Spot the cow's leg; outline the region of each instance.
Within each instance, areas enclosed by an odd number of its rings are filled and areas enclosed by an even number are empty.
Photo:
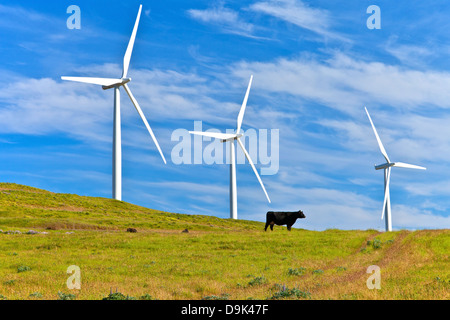
[[[274,222],[273,221],[270,223],[270,228],[272,232],[273,230]]]
[[[266,231],[268,226],[269,226],[269,222],[266,222],[264,230]]]
[[[291,225],[287,225],[288,232],[289,231],[291,231]]]

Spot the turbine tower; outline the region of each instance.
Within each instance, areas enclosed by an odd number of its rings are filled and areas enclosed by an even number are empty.
[[[134,97],[127,84],[132,78],[127,77],[133,48],[141,14],[142,9],[142,5],[140,5],[138,13],[132,33],[123,60],[123,72],[121,78],[116,79],[112,78],[75,77],[68,77],[64,76],[60,79],[65,80],[100,85],[101,85],[103,90],[114,89],[114,116],[113,139],[113,170],[112,174],[113,180],[112,195],[115,200],[122,200],[122,162],[121,139],[121,123],[120,100],[120,87],[123,87],[128,95],[145,125],[157,148],[165,164],[166,162],[165,158],[153,132],[144,115],[137,101]]]
[[[240,131],[249,94],[253,78],[253,74],[250,79],[246,93],[239,113],[237,119],[237,124],[236,133],[232,134],[191,131],[188,132],[192,134],[221,139],[221,142],[230,142],[230,218],[237,219],[237,192],[236,177],[235,140],[243,151],[255,174],[262,188],[269,203],[271,202],[263,183],[257,171],[251,158],[240,139],[244,135],[239,133]]]
[[[391,162],[384,147],[382,143],[368,111],[365,106],[365,110],[370,122],[379,146],[380,150],[386,161],[386,163],[378,165],[374,165],[376,170],[384,169],[384,199],[382,212],[381,219],[383,219],[386,212],[385,227],[386,231],[392,231],[391,209],[389,185],[390,181],[390,173],[392,167],[397,167],[417,169],[426,170],[426,168],[420,166],[399,162]]]

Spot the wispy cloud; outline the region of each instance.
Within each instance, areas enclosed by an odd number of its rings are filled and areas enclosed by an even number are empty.
[[[51,135],[60,134],[91,144],[107,142],[111,140],[113,92],[102,90],[100,86],[63,81],[59,79],[26,77],[13,75],[0,93],[0,133],[7,134]],[[187,123],[187,129],[193,130],[193,121],[198,120],[220,127],[230,128],[234,126],[242,97],[234,101],[228,102],[229,97],[224,98],[220,90],[229,83],[217,83],[209,87],[211,82],[195,73],[185,73],[169,70],[134,69],[131,74],[135,80],[129,86],[141,107],[163,148],[168,150],[172,131]],[[148,141],[148,133],[127,96],[122,89],[121,101],[122,123],[129,133],[123,136],[124,144],[136,147],[145,146],[141,142]],[[120,66],[115,64],[104,64],[80,67],[66,74],[77,76],[117,76],[120,72]],[[244,94],[245,87],[236,89]]]
[[[4,133],[37,134],[59,133],[63,132],[71,136],[76,136],[83,139],[103,140],[103,131],[101,126],[95,125],[108,121],[108,99],[99,92],[83,86],[84,92],[70,85],[57,83],[54,79],[45,78],[39,79],[23,78],[9,84],[0,93],[0,101],[3,106],[0,110],[0,131]]]
[[[2,14],[2,18],[0,21],[0,27],[9,29],[13,29],[17,30],[18,27],[21,30],[32,31],[39,32],[35,29],[38,25],[41,29],[43,26],[47,26],[50,22],[54,27],[55,21],[50,17],[35,11],[27,9],[17,6],[12,6],[0,5],[0,14]],[[24,22],[26,21],[29,23],[17,23],[20,21]]]
[[[301,1],[289,0],[271,0],[269,1],[264,1],[255,3],[250,6],[250,10],[263,13],[297,26],[301,28],[306,29],[326,38],[349,41],[346,38],[339,34],[331,31],[331,16],[327,10],[312,7]]]
[[[289,59],[283,58],[270,62],[240,62],[234,66],[234,73],[238,76],[245,78],[247,74],[253,73],[258,80],[258,85],[261,89],[271,92],[282,92],[313,100],[317,102],[350,114],[360,113],[360,108],[366,104],[375,105],[384,104],[403,109],[416,109],[424,105],[446,109],[450,108],[450,92],[446,89],[450,87],[450,73],[445,71],[424,70],[420,71],[376,61],[366,61],[353,58],[345,54],[338,52],[328,59],[321,59],[305,56]]]
[[[435,215],[428,211],[421,208],[416,208],[408,206],[402,205],[397,205],[392,208],[393,213],[392,218],[395,229],[400,229],[404,228],[411,229],[433,229],[450,228],[450,216],[443,216]]]
[[[247,7],[243,7],[240,11],[236,11],[227,7],[221,2],[212,7],[203,10],[197,9],[191,9],[187,11],[190,17],[199,21],[219,27],[222,32],[253,38],[264,39],[269,39],[266,37],[262,37],[257,34],[258,31],[267,33],[267,27],[258,22],[249,22],[249,13],[260,13],[264,15],[269,16],[315,33],[327,40],[331,39],[347,42],[351,40],[336,32],[332,31],[332,18],[328,10],[311,7],[301,1],[289,0],[271,0],[257,2]]]
[[[386,43],[384,48],[388,53],[397,58],[400,63],[407,66],[412,67],[421,68],[425,68],[427,65],[426,61],[435,55],[435,50],[433,50],[428,46],[413,44],[402,44],[398,43],[398,37],[390,37]]]
[[[196,9],[192,9],[188,10],[188,13],[192,18],[202,22],[215,25],[220,28],[221,28],[222,32],[234,34],[247,37],[256,38],[254,34],[255,26],[252,24],[245,21],[240,17],[238,12],[231,9],[227,8],[221,3],[213,7],[204,10]]]

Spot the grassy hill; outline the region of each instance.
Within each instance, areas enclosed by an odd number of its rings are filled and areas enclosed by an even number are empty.
[[[139,299],[356,299],[450,299],[450,277],[449,259],[450,245],[450,230],[402,231],[383,233],[373,230],[328,230],[320,232],[297,229],[288,232],[285,227],[275,227],[275,232],[264,232],[262,222],[224,219],[208,216],[179,214],[157,211],[115,200],[54,193],[16,184],[0,183],[0,298],[15,299],[101,299],[108,296],[111,290]],[[66,284],[68,278],[67,267],[77,265],[81,272],[81,290],[69,290]],[[379,265],[381,272],[381,289],[368,289],[366,282],[371,275],[366,272],[370,265]],[[129,227],[138,229],[137,233],[125,232]]]
[[[125,230],[129,227],[141,229],[153,229],[182,230],[186,228],[198,230],[215,230],[219,229],[240,230],[255,229],[260,228],[260,223],[242,220],[236,221],[208,216],[177,214],[153,210],[117,200],[104,198],[80,196],[72,194],[59,194],[31,187],[8,183],[0,183],[0,227],[8,228],[12,227],[19,228],[96,230]]]

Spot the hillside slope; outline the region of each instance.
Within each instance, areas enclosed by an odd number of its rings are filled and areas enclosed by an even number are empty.
[[[322,232],[297,229],[288,232],[286,228],[276,227],[273,232],[263,232],[263,223],[257,222],[161,212],[110,199],[82,197],[76,195],[60,194],[14,184],[0,184],[0,267],[0,299],[103,299],[113,290],[138,299],[403,299],[450,299],[450,230],[401,231],[382,233],[375,230],[327,230]],[[67,285],[69,266],[78,266],[81,273],[81,289],[70,289]],[[378,265],[380,272],[380,289],[368,289],[367,282],[370,276],[367,272],[368,266]],[[125,232],[128,227],[138,228],[138,233]]]
[[[106,198],[81,196],[70,194],[64,194],[54,193],[40,189],[11,183],[0,183],[0,228],[18,228],[100,230],[120,230],[129,227],[144,229],[157,229],[182,230],[186,228],[196,230],[212,230],[221,229],[244,230],[262,228],[262,224],[257,222],[242,220],[221,219],[211,216],[192,215],[171,213],[154,210],[124,202]]]

